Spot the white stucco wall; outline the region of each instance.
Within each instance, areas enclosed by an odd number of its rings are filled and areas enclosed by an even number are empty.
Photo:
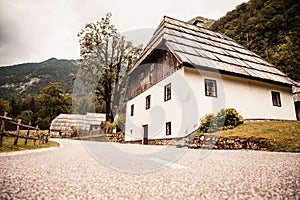
[[[140,140],[143,136],[143,125],[148,125],[148,139],[169,138],[185,136],[195,130],[199,125],[199,118],[208,113],[216,113],[221,109],[230,107],[234,108],[246,119],[272,119],[295,120],[296,118],[292,94],[289,88],[247,79],[223,75],[213,72],[202,71],[189,68],[181,68],[181,69],[133,99],[127,102],[125,132],[125,141],[136,140]],[[205,78],[217,81],[217,97],[211,97],[205,96],[205,85],[204,80]],[[281,107],[273,106],[272,102],[271,91],[280,92],[281,100]],[[164,86],[171,83],[171,100],[164,102]],[[166,122],[172,122],[172,129],[170,137],[166,135],[165,126]],[[151,94],[151,107],[147,110],[145,109],[146,97]],[[134,116],[130,116],[130,109],[132,104],[134,104]]]
[[[276,85],[253,80],[225,75],[221,75],[217,73],[185,68],[185,77],[191,86],[197,99],[198,104],[199,114],[202,116],[208,113],[216,113],[223,108],[234,108],[246,119],[267,119],[290,120],[296,120],[294,104],[291,89],[286,87]],[[204,79],[212,79],[217,81],[217,85],[218,97],[209,97],[205,96]],[[271,91],[279,92],[281,100],[281,107],[273,106],[272,100]]]
[[[185,79],[184,76],[183,69],[181,69],[157,84],[147,90],[133,99],[127,102],[126,112],[125,137],[125,141],[134,140],[140,140],[143,136],[143,125],[148,125],[148,138],[150,139],[167,138],[182,137],[196,129],[198,126],[199,115],[197,111],[199,109],[195,106],[197,103],[196,98],[192,98],[193,94],[193,90]],[[164,101],[164,87],[171,82],[171,99],[167,101]],[[146,97],[151,93],[151,107],[147,110],[145,109],[146,101]],[[166,133],[165,126],[166,122],[171,122],[171,135],[167,136]],[[130,116],[131,104],[134,104],[134,116]]]
[[[290,88],[275,85],[256,81],[247,80],[239,78],[235,78],[228,76],[224,76],[223,78],[225,86],[225,97],[227,101],[227,107],[232,107],[236,108],[245,119],[268,119],[291,120],[296,120],[294,104]],[[278,92],[280,93],[281,107],[273,106],[272,99],[271,91]],[[236,86],[236,82],[240,83]]]

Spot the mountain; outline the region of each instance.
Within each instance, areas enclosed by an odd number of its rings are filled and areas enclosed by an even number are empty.
[[[293,79],[300,82],[300,4],[300,0],[251,0],[238,6],[237,6],[235,10],[229,12],[210,26],[211,30],[223,33],[237,41],[240,44],[246,47],[250,50],[256,53]]]
[[[31,96],[39,94],[44,87],[50,82],[58,82],[66,93],[72,93],[73,81],[76,76],[78,69],[75,60],[61,60],[54,58],[50,59],[40,63],[27,63],[10,66],[0,67],[0,98],[7,100],[9,100],[13,97],[24,97]]]

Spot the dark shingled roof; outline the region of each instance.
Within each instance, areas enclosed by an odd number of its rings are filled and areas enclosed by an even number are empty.
[[[223,73],[227,73],[235,76],[239,76],[271,82],[275,82],[279,84],[289,85],[293,84],[289,78],[283,73],[254,53],[248,50],[244,47],[238,44],[232,39],[222,34],[194,25],[165,16],[162,22],[154,33],[152,38],[145,48],[143,54],[135,66],[139,66],[156,48],[159,48],[159,45],[164,44],[168,49],[176,58],[181,65],[189,65],[197,68],[201,68],[211,70],[217,70]]]

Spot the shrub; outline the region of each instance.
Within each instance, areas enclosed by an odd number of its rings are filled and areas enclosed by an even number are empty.
[[[78,136],[78,132],[76,127],[75,126],[71,126],[71,128],[72,132],[71,137],[77,137]]]
[[[215,132],[219,130],[224,130],[231,129],[243,123],[244,121],[242,116],[233,108],[229,108],[225,109],[221,109],[215,117],[214,114],[210,113],[211,114],[207,114],[200,119],[200,124],[199,131],[205,133],[210,133]]]
[[[104,121],[106,122],[101,122],[100,127],[101,128],[102,128],[105,134],[110,134],[112,133],[114,128],[116,128],[116,123],[114,122]]]
[[[211,132],[215,132],[216,130],[215,131],[216,126],[215,122],[215,118],[214,114],[210,113],[208,114],[207,114],[200,119],[200,124],[201,124],[199,128],[199,131],[205,133]]]
[[[243,124],[244,121],[242,116],[233,108],[229,108],[225,109],[221,109],[218,113],[216,117],[219,123],[218,122],[219,127],[223,126],[223,130],[231,129],[238,126],[238,125]]]

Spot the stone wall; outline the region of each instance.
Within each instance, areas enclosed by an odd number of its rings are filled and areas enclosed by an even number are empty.
[[[257,139],[251,138],[247,138],[249,139],[235,137],[229,138],[223,138],[216,135],[202,135],[197,133],[193,133],[183,138],[176,138],[148,140],[148,145],[167,145],[176,146],[180,148],[183,147],[195,149],[238,149],[261,150],[267,150],[269,145],[269,140],[262,138]],[[138,144],[142,144],[142,140],[135,141],[125,142],[125,133],[117,133],[115,134],[105,134],[101,135],[86,137],[78,138],[81,140],[86,140],[104,142],[114,142],[121,143]]]
[[[195,149],[203,148],[204,149],[238,149],[261,150],[267,150],[268,146],[269,143],[267,139],[262,138],[258,139],[250,138],[247,139],[235,137],[229,138],[225,138],[219,137],[216,135],[207,136],[195,133],[193,133],[188,136],[183,138],[161,139],[152,140],[148,140],[148,145],[170,145],[180,147],[185,147]],[[125,143],[129,143],[142,144],[141,140],[137,141],[131,142],[127,142]]]
[[[82,140],[96,141],[101,142],[109,142],[124,143],[125,141],[125,134],[123,133],[116,133],[112,134],[105,134],[92,136],[84,137],[79,137],[75,139]]]

